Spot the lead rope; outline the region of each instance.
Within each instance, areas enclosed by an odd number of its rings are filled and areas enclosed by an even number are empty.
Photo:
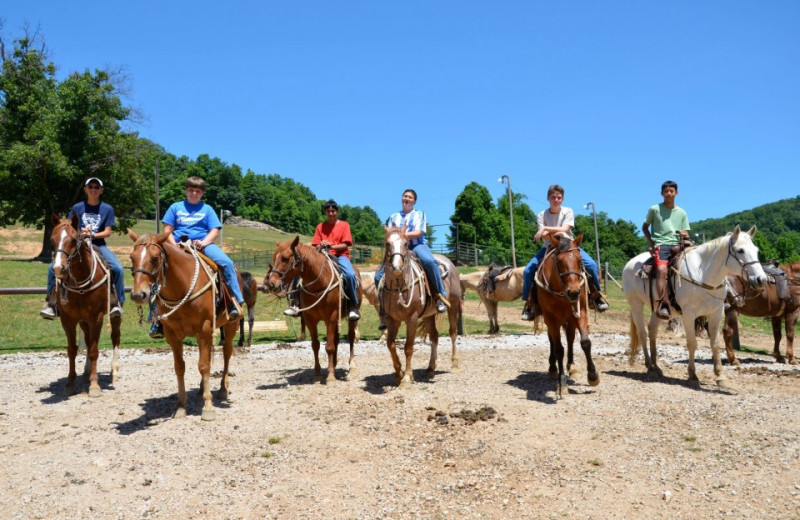
[[[163,272],[164,279],[162,283],[154,294],[160,298],[163,305],[171,310],[165,314],[156,317],[159,320],[166,319],[181,307],[190,297],[196,285],[199,273],[200,262],[199,258],[193,248],[189,248],[190,251],[195,261],[195,268],[193,277],[189,289],[184,297],[174,306],[169,305],[159,293],[161,288],[166,282],[166,274]]]

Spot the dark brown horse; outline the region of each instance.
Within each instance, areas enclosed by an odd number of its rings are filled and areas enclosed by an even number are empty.
[[[289,293],[293,279],[300,277],[303,283],[299,288],[300,302],[303,319],[309,330],[315,360],[314,373],[314,381],[322,381],[319,357],[320,342],[317,327],[320,320],[326,324],[326,344],[325,348],[328,358],[327,382],[334,382],[339,340],[339,321],[342,311],[346,310],[347,304],[341,289],[344,280],[333,265],[334,260],[309,245],[299,243],[299,236],[292,241],[277,244],[270,269],[263,282],[263,286],[271,293],[281,295]],[[354,357],[356,322],[348,321],[348,340],[350,347],[348,378],[354,377],[357,372]],[[359,308],[362,300],[362,293],[360,285],[356,290]],[[354,267],[358,279],[359,271]]]
[[[51,236],[52,249],[54,253],[53,267],[56,278],[57,307],[62,327],[67,337],[69,364],[69,373],[66,388],[68,393],[75,393],[76,372],[75,359],[78,351],[76,326],[80,325],[87,347],[87,361],[84,375],[89,377],[89,396],[98,398],[101,394],[97,373],[98,345],[104,316],[109,312],[112,284],[110,270],[100,254],[91,246],[91,240],[80,238],[80,225],[77,215],[69,220],[52,215],[51,219],[54,226]],[[119,368],[118,359],[118,350],[120,342],[120,316],[110,317],[113,349],[112,368],[112,382],[117,380]]]
[[[800,311],[800,262],[796,261],[790,264],[780,266],[786,275],[791,295],[790,300],[781,300],[778,295],[777,284],[771,281],[760,289],[753,289],[747,281],[738,276],[726,276],[728,287],[726,298],[725,322],[723,333],[728,361],[733,365],[740,365],[734,353],[734,348],[739,349],[738,314],[756,317],[767,317],[771,318],[774,342],[773,357],[780,363],[798,364],[793,351],[794,330]],[[783,321],[786,338],[786,358],[780,353],[781,329]]]
[[[232,344],[239,320],[228,320],[226,312],[217,317],[215,297],[217,292],[213,274],[193,251],[177,246],[170,241],[168,230],[156,236],[148,235],[139,236],[131,230],[129,235],[134,242],[131,258],[134,283],[130,298],[138,305],[148,304],[154,297],[156,304],[156,315],[163,325],[165,337],[172,350],[178,385],[178,401],[174,417],[185,417],[187,396],[184,383],[185,365],[183,354],[183,340],[187,337],[196,337],[199,353],[198,369],[201,375],[200,393],[204,403],[201,416],[202,420],[210,421],[216,419],[210,387],[210,373],[214,327],[223,327],[225,332],[223,351],[224,361],[218,399],[227,401],[229,390],[229,363],[233,348]],[[157,283],[157,289],[152,288]]]
[[[537,329],[542,318],[547,326],[550,347],[549,368],[548,372],[551,377],[559,377],[557,392],[560,396],[566,391],[566,376],[563,363],[564,349],[561,339],[561,327],[565,327],[568,350],[567,370],[572,374],[574,365],[573,346],[576,329],[580,334],[580,343],[585,355],[587,363],[588,382],[592,386],[599,385],[599,375],[591,358],[591,341],[589,337],[588,302],[587,280],[584,272],[579,249],[583,239],[583,233],[573,241],[564,236],[558,245],[548,251],[536,271],[535,280],[537,286],[538,302],[541,312],[536,319],[535,328]]]
[[[426,280],[424,271],[415,256],[411,255],[406,234],[406,228],[390,227],[385,229],[385,255],[383,261],[385,272],[380,297],[385,313],[387,328],[387,347],[391,355],[398,386],[407,386],[414,381],[411,364],[418,321],[422,320],[422,332],[430,337],[431,344],[431,355],[426,373],[428,377],[434,377],[438,351],[438,332],[436,326],[437,309],[434,301],[426,293]],[[448,258],[440,255],[434,255],[438,262],[444,265],[449,275],[443,281],[447,291],[449,327],[452,350],[451,362],[453,371],[460,370],[460,363],[457,352],[457,325],[461,296],[460,283],[455,266]],[[406,337],[404,351],[406,360],[404,372],[395,346],[395,342],[401,322],[406,324]]]
[[[255,306],[257,299],[258,285],[251,273],[244,271],[239,271],[240,281],[240,286],[245,305],[247,306],[248,316],[247,320],[249,327],[246,343],[246,347],[250,347],[252,343],[252,336],[255,314]],[[239,347],[245,346],[245,320],[243,317],[239,323],[239,339],[237,345]],[[225,328],[221,329],[219,345],[223,345],[225,336]]]

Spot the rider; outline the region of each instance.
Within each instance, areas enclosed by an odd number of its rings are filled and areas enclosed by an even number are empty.
[[[414,209],[417,198],[416,192],[412,189],[408,189],[403,192],[401,200],[402,210],[394,213],[389,217],[388,226],[399,227],[407,226],[406,236],[409,240],[408,246],[417,256],[423,268],[430,283],[431,288],[435,293],[436,306],[439,313],[443,313],[448,310],[447,293],[441,278],[438,264],[426,242],[425,237],[427,224],[424,212]],[[376,288],[384,275],[384,266],[382,265],[377,271],[374,277]],[[385,329],[385,323],[381,315],[381,323],[379,327],[381,330]]]
[[[327,250],[331,255],[335,256],[341,269],[344,280],[344,290],[349,302],[348,320],[355,321],[361,319],[358,310],[358,299],[356,291],[356,276],[350,258],[349,248],[353,243],[349,224],[345,221],[338,219],[338,204],[333,200],[328,200],[323,207],[323,211],[326,216],[327,220],[317,225],[312,241],[312,245],[317,247],[318,251]],[[296,316],[301,312],[297,307],[298,302],[294,301],[289,309],[284,310],[284,314],[291,316]]]
[[[671,257],[671,248],[679,244],[681,239],[688,238],[689,222],[686,212],[675,204],[675,198],[678,193],[678,185],[674,181],[668,180],[662,184],[661,191],[663,202],[650,207],[642,228],[643,233],[650,246],[650,251],[654,258],[657,269],[657,293],[659,302],[657,310],[657,316],[667,320],[670,316],[669,298],[666,290],[668,269],[668,264]]]
[[[530,261],[523,271],[523,282],[522,299],[527,302],[534,283],[535,273],[548,248],[558,244],[558,238],[553,236],[559,232],[573,240],[572,231],[574,224],[574,214],[571,208],[562,206],[564,195],[564,188],[558,184],[548,187],[547,197],[550,207],[538,214],[537,220],[538,229],[533,239],[537,242],[544,239],[545,244]],[[584,250],[579,248],[582,261],[591,278],[590,297],[597,311],[604,312],[609,309],[609,305],[604,299],[600,290],[597,262]],[[532,309],[526,304],[522,316],[522,320],[533,320]]]
[[[238,281],[234,264],[228,256],[214,243],[222,226],[215,211],[201,200],[206,190],[206,183],[201,177],[193,176],[186,179],[185,188],[186,199],[171,205],[162,219],[165,232],[170,232],[169,239],[176,246],[183,236],[187,236],[197,251],[201,252],[217,264],[222,272],[226,283],[232,295],[239,304],[243,305],[244,301]],[[163,329],[161,323],[156,320],[151,327],[150,336],[154,338],[163,337]],[[240,316],[239,307],[232,303],[227,310],[229,319],[234,319]]]
[[[80,231],[81,238],[91,237],[92,243],[96,247],[108,264],[111,274],[114,289],[117,299],[117,304],[112,300],[112,306],[110,310],[110,316],[120,316],[125,299],[123,268],[120,262],[106,245],[105,238],[111,235],[112,228],[115,224],[115,214],[112,206],[99,200],[103,192],[103,183],[98,177],[90,177],[84,183],[84,192],[86,196],[86,201],[76,203],[72,208],[68,217],[72,219],[73,215],[77,215],[81,226]],[[55,285],[55,276],[52,261],[48,268],[47,293],[45,305],[40,312],[40,316],[51,321],[56,315],[54,306],[51,302],[51,298]]]

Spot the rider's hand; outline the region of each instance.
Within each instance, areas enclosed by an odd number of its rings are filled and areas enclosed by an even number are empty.
[[[203,244],[201,240],[194,240],[193,243],[194,248],[198,251],[202,251],[203,250],[205,246]]]

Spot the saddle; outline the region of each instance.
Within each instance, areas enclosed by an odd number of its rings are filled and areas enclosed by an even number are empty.
[[[509,265],[498,267],[493,263],[491,263],[478,283],[478,291],[484,291],[488,299],[494,300],[494,292],[496,283],[508,279],[513,273],[513,266]]]
[[[243,310],[240,305],[233,296],[223,276],[219,273],[220,269],[217,263],[200,251],[194,250],[201,262],[212,272],[215,285],[216,283],[217,293],[215,304],[216,315],[218,320],[223,317],[228,319],[227,310],[231,305],[235,305],[241,315],[243,314]],[[186,248],[185,242],[181,242],[181,246]]]
[[[426,305],[432,305],[434,301],[433,297],[435,293],[430,284],[431,282],[426,275],[421,263],[415,253],[411,251],[410,257],[412,261],[423,275],[425,279],[425,287],[428,298]],[[450,274],[448,267],[444,264],[434,257],[436,261],[439,270],[440,276],[443,282],[447,279]],[[442,300],[449,309],[450,306],[450,302],[443,298]]]
[[[776,285],[777,294],[779,299],[788,303],[792,301],[792,297],[790,289],[789,282],[787,275],[779,266],[777,261],[774,260],[761,265],[767,276],[768,283]]]
[[[687,249],[697,246],[694,242],[687,238],[683,238],[681,243],[670,248],[671,256],[667,268],[667,294],[670,306],[680,315],[682,311],[676,299],[675,284],[676,272],[681,261]],[[653,269],[655,266],[655,257],[651,256],[643,263],[641,269],[635,273],[636,276],[649,281],[649,288],[651,311],[655,311],[654,288],[653,286],[657,276],[653,276]]]

